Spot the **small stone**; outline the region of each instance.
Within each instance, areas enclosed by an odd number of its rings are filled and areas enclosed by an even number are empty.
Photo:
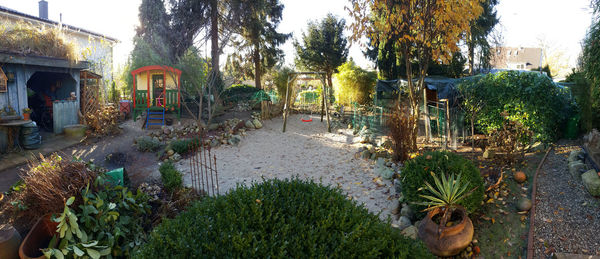
[[[525,212],[530,210],[532,206],[532,201],[527,198],[522,198],[518,200],[517,205],[517,209],[521,212]]]
[[[410,219],[413,218],[414,213],[410,207],[411,206],[406,205],[404,206],[403,206],[401,210],[400,215],[404,216]]]
[[[398,215],[396,214],[400,213],[400,208],[401,206],[399,202],[392,210],[391,213],[394,215]]]
[[[401,216],[399,219],[397,224],[399,229],[402,230],[410,226],[412,226],[411,220],[408,218],[404,216]]]
[[[579,156],[584,154],[584,151],[580,149],[579,150],[575,150],[571,151],[568,158],[568,162],[574,162],[579,160]]]
[[[418,231],[416,227],[411,225],[403,230],[402,230],[401,234],[407,237],[411,238],[415,240],[417,239],[417,233]]]
[[[363,150],[361,153],[361,158],[365,159],[369,159],[371,157],[371,153],[367,150]]]
[[[257,119],[254,119],[252,122],[252,123],[256,129],[259,129],[263,127],[262,123]]]
[[[213,131],[218,129],[220,125],[216,123],[212,123],[208,126],[208,130],[211,131]]]
[[[170,149],[167,151],[167,155],[170,156],[171,156],[175,153],[174,150]]]
[[[393,180],[394,188],[397,194],[398,193],[402,193],[402,184],[400,179],[397,178]]]
[[[171,161],[172,160],[176,162],[180,160],[181,160],[181,155],[177,153],[176,153],[171,157]]]
[[[238,135],[232,135],[228,142],[229,142],[230,145],[237,146],[241,141],[241,137]]]
[[[245,127],[249,129],[255,129],[255,127],[251,120],[247,120],[245,123]]]
[[[492,159],[495,154],[495,152],[491,149],[487,148],[483,154],[483,158],[488,159]]]

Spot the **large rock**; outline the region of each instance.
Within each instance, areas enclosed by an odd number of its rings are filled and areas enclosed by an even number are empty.
[[[405,236],[416,240],[417,238],[417,233],[418,231],[416,227],[411,225],[403,230],[402,230],[401,234]]]
[[[263,127],[262,123],[257,119],[254,119],[252,122],[252,123],[256,129],[259,129]]]
[[[584,151],[580,149],[578,150],[573,150],[570,154],[568,158],[568,161],[569,163],[574,162],[579,160],[579,156],[584,154]]]
[[[595,170],[594,171],[593,169],[588,171],[581,175],[582,180],[583,184],[591,195],[596,196],[600,196],[600,178]]]
[[[569,162],[568,168],[569,166],[569,173],[576,179],[581,179],[581,173],[587,170],[587,169],[586,165],[582,162],[578,160],[570,163]]]

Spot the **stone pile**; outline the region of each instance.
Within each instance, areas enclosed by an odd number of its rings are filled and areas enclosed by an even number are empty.
[[[592,168],[588,167],[584,160],[585,158],[585,151],[580,149],[571,152],[568,158],[568,163],[569,173],[577,180],[581,180],[583,184],[589,193],[594,196],[600,196],[600,176],[596,170]]]

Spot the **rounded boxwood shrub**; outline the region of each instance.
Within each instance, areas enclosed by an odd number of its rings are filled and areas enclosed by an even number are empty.
[[[468,213],[472,213],[478,210],[481,206],[484,196],[484,183],[479,170],[474,166],[472,162],[461,156],[450,152],[434,151],[436,152],[428,152],[411,160],[407,161],[401,175],[402,183],[402,192],[406,200],[409,202],[410,206],[422,216],[424,213],[425,206],[414,204],[416,202],[421,202],[426,201],[418,194],[426,194],[418,189],[424,187],[426,182],[435,186],[432,173],[439,177],[444,174],[450,174],[461,175],[462,181],[469,181],[469,186],[466,190],[476,189],[466,198],[459,202],[460,205],[464,206]]]
[[[404,237],[398,230],[383,222],[354,201],[347,200],[340,190],[301,180],[281,180],[273,179],[259,184],[255,183],[250,187],[240,186],[226,195],[207,198],[194,204],[187,210],[174,219],[165,221],[153,230],[147,243],[141,247],[135,258],[433,258],[421,242]]]

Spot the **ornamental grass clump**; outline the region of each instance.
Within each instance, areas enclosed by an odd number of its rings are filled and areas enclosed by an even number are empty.
[[[469,185],[469,181],[462,181],[461,175],[455,176],[455,174],[451,174],[447,177],[444,175],[441,176],[441,181],[435,174],[431,174],[434,180],[435,187],[426,181],[425,186],[418,189],[426,194],[419,194],[419,197],[427,201],[416,203],[428,207],[423,211],[431,211],[439,208],[442,212],[442,216],[439,223],[440,227],[446,226],[446,224],[450,219],[450,217],[455,210],[461,207],[458,203],[466,198],[479,187],[475,187],[473,190],[468,190]]]
[[[153,230],[147,242],[134,257],[139,258],[338,258],[433,258],[421,242],[404,237],[398,230],[383,222],[365,208],[348,199],[339,189],[334,189],[312,182],[295,179],[289,180],[271,179],[248,187],[240,186],[223,196],[209,197],[195,203],[187,210],[174,219],[165,221]]]

